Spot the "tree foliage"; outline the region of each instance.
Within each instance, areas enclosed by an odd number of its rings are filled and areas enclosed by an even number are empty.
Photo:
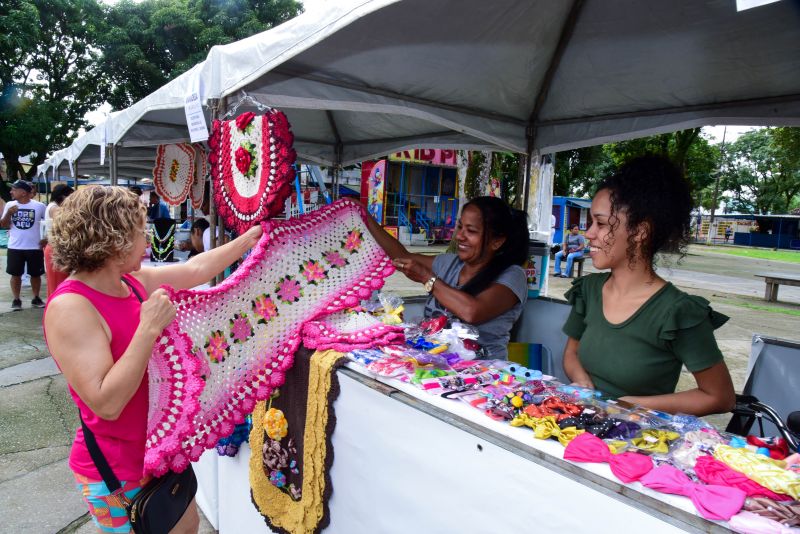
[[[107,100],[116,109],[127,107],[205,59],[212,46],[229,43],[269,29],[299,14],[302,10],[302,4],[294,0],[241,0],[231,1],[209,0],[145,0],[141,2],[123,0],[107,9],[107,29],[102,38],[102,68],[113,84]]]
[[[726,149],[722,181],[724,189],[729,192],[729,200],[725,209],[750,213],[786,213],[798,204],[797,198],[800,193],[800,128],[765,128],[746,132]]]
[[[98,67],[98,39],[103,19],[102,11],[96,0],[7,0],[0,11],[0,82],[2,86],[2,98],[0,102],[0,149],[6,161],[9,180],[24,177],[30,178],[48,153],[66,145],[84,123],[84,115],[103,101],[104,82]],[[19,158],[29,154],[32,166],[28,173],[23,173]]]
[[[628,160],[647,153],[661,154],[669,158],[684,171],[695,199],[695,204],[702,204],[704,190],[714,181],[714,174],[719,165],[720,150],[700,135],[700,128],[693,129],[566,151],[556,154],[554,186],[554,194],[565,196],[591,196],[599,182]]]

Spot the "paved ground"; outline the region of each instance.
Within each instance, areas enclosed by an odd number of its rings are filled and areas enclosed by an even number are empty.
[[[42,310],[29,308],[30,288],[23,288],[24,311],[7,312],[11,299],[5,267],[5,251],[0,251],[0,505],[1,531],[19,533],[94,532],[78,493],[74,489],[66,461],[77,420],[76,410],[68,396],[65,383],[46,350],[41,331]],[[729,322],[716,333],[731,369],[737,389],[743,387],[752,334],[757,333],[792,339],[800,339],[800,288],[781,287],[778,304],[763,302],[764,283],[752,274],[765,271],[800,273],[800,265],[782,262],[774,262],[710,253],[702,247],[693,247],[683,263],[671,269],[662,268],[659,272],[678,286],[709,299],[716,309],[732,317]],[[396,273],[388,280],[387,287],[403,296],[421,294],[421,287]],[[569,280],[550,278],[550,296],[560,297],[569,285]],[[692,387],[691,375],[682,378],[679,388]],[[214,530],[204,521],[201,532],[210,533]],[[430,247],[427,252],[441,251]],[[593,270],[587,261],[587,271]],[[714,423],[724,423],[722,417]]]

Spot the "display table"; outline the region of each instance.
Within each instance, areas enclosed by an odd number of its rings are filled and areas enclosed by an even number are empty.
[[[333,435],[334,459],[331,475],[334,490],[330,502],[330,533],[393,532],[521,532],[525,531],[604,532],[634,531],[652,533],[685,531],[730,532],[724,525],[700,518],[689,499],[654,492],[636,483],[626,486],[613,477],[607,464],[575,464],[562,460],[563,448],[558,442],[536,440],[531,430],[494,421],[462,402],[428,395],[410,385],[374,376],[354,363],[339,372],[340,396],[335,403],[336,427]],[[271,532],[251,502],[248,470],[250,450],[245,443],[236,458],[212,458],[216,451],[207,452],[196,467],[202,498],[197,498],[202,510],[221,534]]]

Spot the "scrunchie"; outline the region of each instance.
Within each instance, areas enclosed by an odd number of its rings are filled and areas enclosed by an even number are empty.
[[[680,434],[676,432],[666,430],[648,429],[643,431],[631,441],[632,445],[638,449],[647,452],[665,454],[669,451],[669,442],[679,438]]]
[[[699,479],[708,484],[716,484],[739,488],[743,490],[749,498],[757,496],[766,497],[778,501],[790,501],[791,497],[784,495],[778,494],[752,480],[742,473],[734,470],[724,463],[710,456],[702,456],[697,459],[694,469],[696,474]]]
[[[641,478],[640,482],[645,486],[660,492],[681,495],[689,497],[702,517],[713,520],[727,520],[740,511],[747,495],[740,489],[717,485],[705,485],[693,483],[685,473],[670,465],[662,465],[652,470]]]
[[[744,474],[751,479],[775,492],[789,495],[795,499],[800,498],[800,476],[790,471],[783,469],[784,462],[777,461],[745,449],[739,449],[724,445],[719,445],[714,452],[714,457],[723,462],[735,470]]]
[[[578,436],[567,445],[564,454],[564,459],[575,462],[608,463],[613,474],[624,483],[634,482],[653,469],[653,463],[650,457],[635,452],[625,452],[617,454],[612,454],[607,444],[599,438],[589,433],[585,433]]]

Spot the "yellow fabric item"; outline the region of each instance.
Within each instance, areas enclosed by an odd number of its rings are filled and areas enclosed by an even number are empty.
[[[609,440],[605,441],[609,448],[612,454],[618,454],[625,451],[628,447],[628,442],[621,440]]]
[[[295,502],[289,494],[272,485],[264,472],[261,453],[264,442],[265,429],[264,424],[267,405],[264,401],[258,403],[252,414],[253,426],[250,436],[251,455],[249,467],[249,475],[253,501],[262,515],[268,516],[273,524],[293,534],[316,532],[323,514],[323,494],[325,490],[325,479],[324,472],[325,458],[328,453],[326,445],[326,428],[329,417],[328,394],[331,387],[334,364],[344,356],[336,351],[317,351],[311,357],[308,390],[308,399],[305,423],[304,440],[302,498]]]
[[[800,475],[785,469],[785,462],[775,460],[746,449],[733,447],[726,445],[718,445],[715,449],[713,454],[715,458],[774,492],[788,495],[795,499],[800,499]]]
[[[535,418],[523,413],[514,418],[510,423],[513,426],[528,426],[534,430],[534,437],[538,439],[545,439],[556,438],[563,446],[567,446],[571,440],[586,430],[580,430],[573,426],[561,429],[553,416],[547,416],[543,418]]]
[[[651,429],[641,431],[640,435],[630,440],[633,446],[640,450],[648,452],[666,454],[669,450],[668,442],[673,441],[679,438],[680,434],[676,432],[670,431]]]

